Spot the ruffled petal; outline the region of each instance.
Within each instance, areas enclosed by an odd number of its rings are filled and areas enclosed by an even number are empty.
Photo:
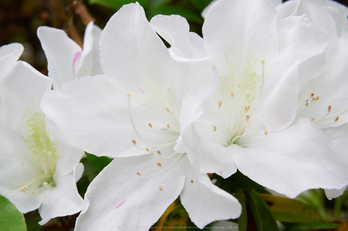
[[[94,76],[92,75],[102,74],[102,70],[100,62],[99,47],[99,42],[102,30],[97,26],[93,24],[92,20],[87,26],[85,30],[83,49],[79,62],[76,64],[76,72],[75,77],[79,77],[89,75]]]
[[[239,152],[235,153],[233,157],[238,168],[242,173],[258,183],[262,185],[292,198],[296,197],[299,193],[312,188],[320,188],[339,189],[347,184],[348,176],[346,173],[347,166],[342,161],[335,157],[335,152],[328,146],[324,136],[319,128],[311,123],[311,121],[306,119],[299,119],[292,126],[279,132],[269,133],[259,144],[251,145],[245,148],[240,148]]]
[[[83,200],[79,194],[76,187],[75,175],[73,171],[69,174],[64,176],[58,176],[54,178],[55,186],[47,188],[45,191],[42,204],[39,208],[39,212],[42,219],[38,224],[42,225],[46,224],[51,218],[70,215],[74,214],[82,210],[83,206]]]
[[[241,206],[237,199],[228,193],[213,185],[209,178],[206,174],[200,174],[193,171],[189,172],[189,170],[186,174],[185,186],[183,190],[180,195],[181,202],[187,211],[191,220],[198,227],[202,229],[208,224],[216,220],[222,220],[233,219],[239,217],[241,213]]]
[[[40,40],[41,44],[46,56],[48,64],[49,77],[53,80],[55,88],[59,88],[66,83],[74,79],[76,69],[75,65],[77,60],[80,56],[82,51],[80,47],[72,40],[71,40],[63,30],[47,27],[42,26],[38,28],[37,34]]]
[[[156,154],[144,155],[146,156],[123,158],[116,158],[93,180],[88,189],[86,195],[86,200],[90,202],[87,210],[78,217],[75,230],[147,230],[156,222],[166,209],[179,195],[184,185],[185,177],[181,172],[186,166],[180,165],[181,161],[172,167],[151,177],[146,177],[151,174],[160,170],[156,163]]]

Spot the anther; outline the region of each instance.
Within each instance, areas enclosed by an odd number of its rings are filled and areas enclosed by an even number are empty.
[[[330,106],[328,106],[328,112],[330,112],[332,107]]]
[[[162,191],[163,191],[163,189],[160,185],[159,187],[159,190]]]
[[[213,130],[215,133],[216,129],[216,126],[213,126]]]
[[[150,123],[148,123],[149,127],[152,128],[152,124]]]
[[[305,106],[308,106],[309,104],[310,103],[306,102]]]
[[[159,150],[157,150],[157,152],[160,156],[161,155],[161,151]]]
[[[242,85],[238,84],[238,87],[241,88],[241,86]]]
[[[159,162],[156,164],[160,167],[162,167],[162,164]]]
[[[15,182],[15,186],[19,185],[17,184],[19,183]]]
[[[32,194],[33,196],[35,193],[35,191],[33,191]]]
[[[149,148],[146,148],[146,151],[149,151]]]
[[[312,93],[310,94],[310,98],[311,98],[316,94]]]
[[[336,123],[339,119],[339,116],[337,116],[334,120]]]
[[[136,140],[132,140],[133,144],[136,145]]]
[[[42,184],[43,186],[47,186],[48,184],[48,182],[43,182]]]
[[[248,99],[250,95],[248,94],[246,94],[246,99]]]
[[[167,128],[170,128],[170,126],[171,125],[167,124]]]
[[[267,137],[268,134],[268,131],[266,129],[264,133]]]
[[[315,101],[317,99],[313,97],[311,100],[311,102]]]
[[[233,98],[234,97],[234,93],[232,91],[231,93],[231,97]]]
[[[246,115],[246,121],[248,122],[250,118],[250,116],[248,115]]]
[[[244,108],[246,112],[250,109],[250,106],[245,106]]]
[[[142,176],[141,175],[138,171],[137,174],[138,176]]]
[[[314,121],[315,119],[316,118],[312,118],[311,121]]]
[[[170,110],[167,106],[166,110],[169,112],[170,112]]]
[[[46,164],[42,164],[43,169],[46,169]]]
[[[218,103],[219,109],[222,105],[222,101],[219,101]]]
[[[319,96],[318,95],[315,99],[317,102],[319,100]]]
[[[192,181],[191,179],[191,183],[194,183],[193,179]]]

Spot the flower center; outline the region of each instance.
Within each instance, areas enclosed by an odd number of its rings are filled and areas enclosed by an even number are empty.
[[[58,159],[57,152],[56,143],[51,141],[49,134],[46,128],[45,121],[45,115],[42,113],[33,113],[27,110],[26,117],[26,129],[29,136],[28,138],[24,140],[30,155],[27,159],[36,169],[40,174],[32,180],[12,192],[18,191],[35,193],[35,191],[44,186],[55,186],[53,179]],[[17,182],[14,184],[17,186]]]
[[[246,62],[245,67],[231,67],[227,75],[222,75],[219,88],[219,100],[217,104],[219,112],[219,118],[228,137],[226,141],[225,146],[238,143],[239,139],[247,134],[248,126],[249,123],[255,114],[261,101],[264,78],[264,65],[265,61],[261,59],[261,74],[257,74],[255,70],[254,62]],[[214,125],[212,130],[216,131],[218,128]]]

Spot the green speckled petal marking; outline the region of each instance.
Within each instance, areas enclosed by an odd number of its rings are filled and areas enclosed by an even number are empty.
[[[26,159],[30,162],[38,169],[41,174],[23,186],[14,191],[30,192],[35,195],[35,191],[43,186],[54,186],[53,176],[55,172],[58,159],[56,143],[51,141],[49,134],[46,128],[45,121],[45,116],[42,112],[34,113],[28,110],[25,114],[25,118],[26,130],[29,135],[27,139],[23,139],[27,146],[29,155]]]

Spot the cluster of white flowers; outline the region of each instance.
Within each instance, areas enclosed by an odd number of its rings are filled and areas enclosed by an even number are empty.
[[[179,197],[193,223],[200,229],[213,221],[237,218],[241,215],[241,205],[235,197],[213,184],[208,175],[214,173],[226,179],[239,171],[262,186],[292,198],[309,189],[324,188],[329,199],[341,195],[348,183],[348,46],[348,8],[328,0],[297,0],[284,3],[266,0],[216,0],[204,12],[203,37],[189,31],[189,25],[185,19],[176,15],[167,16],[157,15],[149,23],[142,7],[136,3],[123,6],[109,21],[102,31],[91,22],[86,28],[83,50],[61,30],[45,27],[38,28],[38,35],[48,61],[48,79],[25,62],[17,61],[23,49],[19,43],[0,47],[0,194],[10,199],[22,213],[38,209],[44,225],[52,218],[81,212],[76,223],[76,230],[142,230],[146,230],[156,222],[170,204]],[[76,182],[82,175],[83,165],[79,163],[85,151],[100,156],[112,157],[113,161],[92,181],[83,200],[77,192]]]

